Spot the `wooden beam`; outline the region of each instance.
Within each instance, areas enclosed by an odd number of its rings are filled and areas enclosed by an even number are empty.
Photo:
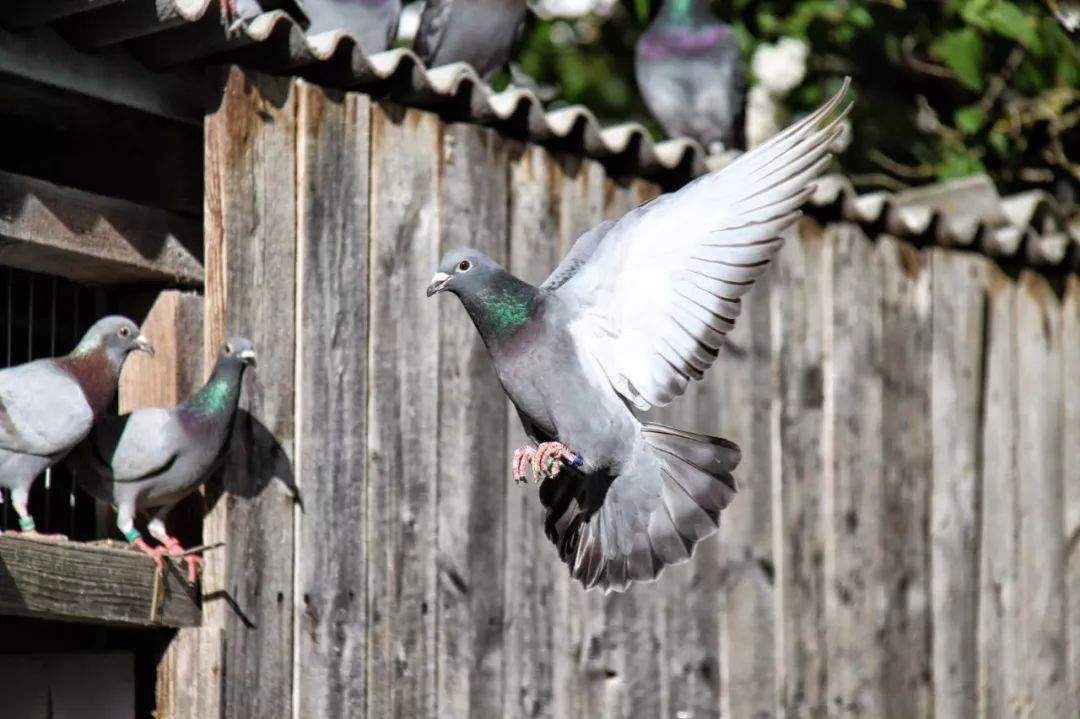
[[[202,284],[201,235],[197,222],[174,214],[125,201],[58,186],[41,180],[0,172],[0,264],[62,276],[78,282],[94,284],[116,284],[140,282],[167,282],[184,285]]]
[[[125,548],[69,542],[56,542],[0,535],[0,615],[13,615],[46,620],[140,627],[178,627],[199,625],[200,612],[193,590],[186,582],[182,570],[171,562],[161,580],[155,617],[151,618],[156,569],[150,558]]]

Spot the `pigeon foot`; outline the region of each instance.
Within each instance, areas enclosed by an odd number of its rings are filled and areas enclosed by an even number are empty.
[[[199,555],[193,554],[185,555],[185,550],[179,541],[173,537],[167,536],[165,542],[165,548],[168,554],[173,557],[182,558],[187,565],[189,583],[193,584],[197,581],[199,572],[203,563],[203,558]]]
[[[581,457],[564,444],[557,442],[547,442],[539,444],[532,458],[534,477],[537,481],[544,477],[556,477],[560,472],[564,464],[568,463],[572,466],[580,466],[583,462]]]
[[[131,542],[131,546],[148,555],[153,559],[158,570],[163,571],[165,566],[162,554],[166,551],[162,547],[154,548],[149,546],[143,538],[139,538]]]
[[[515,450],[512,460],[512,474],[515,480],[519,484],[523,484],[527,483],[527,468],[534,460],[535,451],[530,445],[523,445]]]

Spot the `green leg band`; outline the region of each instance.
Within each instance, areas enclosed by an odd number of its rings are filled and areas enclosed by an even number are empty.
[[[137,529],[133,528],[124,533],[125,538],[129,543],[133,543],[140,539],[142,535]]]
[[[20,517],[19,522],[20,529],[25,532],[31,532],[36,530],[35,520],[31,517]]]

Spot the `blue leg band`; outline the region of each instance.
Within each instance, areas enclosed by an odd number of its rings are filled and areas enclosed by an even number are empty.
[[[20,529],[25,532],[30,532],[35,531],[36,527],[34,519],[31,517],[19,517],[19,523]]]
[[[141,539],[141,533],[137,529],[133,528],[124,533],[125,538],[129,543],[133,543],[140,539]]]

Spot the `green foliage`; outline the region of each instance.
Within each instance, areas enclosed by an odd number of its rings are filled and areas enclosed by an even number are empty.
[[[1080,185],[1080,42],[1065,31],[1043,3],[1036,0],[947,0],[935,3],[888,0],[866,3],[843,0],[713,0],[714,13],[734,27],[748,59],[759,44],[790,36],[805,40],[811,49],[807,78],[785,101],[794,115],[811,109],[837,87],[843,75],[852,75],[857,103],[852,119],[855,139],[841,159],[843,169],[859,183],[893,188],[987,171],[1004,190],[1041,186]],[[633,76],[633,43],[659,9],[660,0],[620,0],[608,19],[589,17],[573,20],[533,21],[519,57],[524,69],[541,83],[556,86],[561,101],[588,105],[605,123],[640,120],[656,131],[636,91]]]

